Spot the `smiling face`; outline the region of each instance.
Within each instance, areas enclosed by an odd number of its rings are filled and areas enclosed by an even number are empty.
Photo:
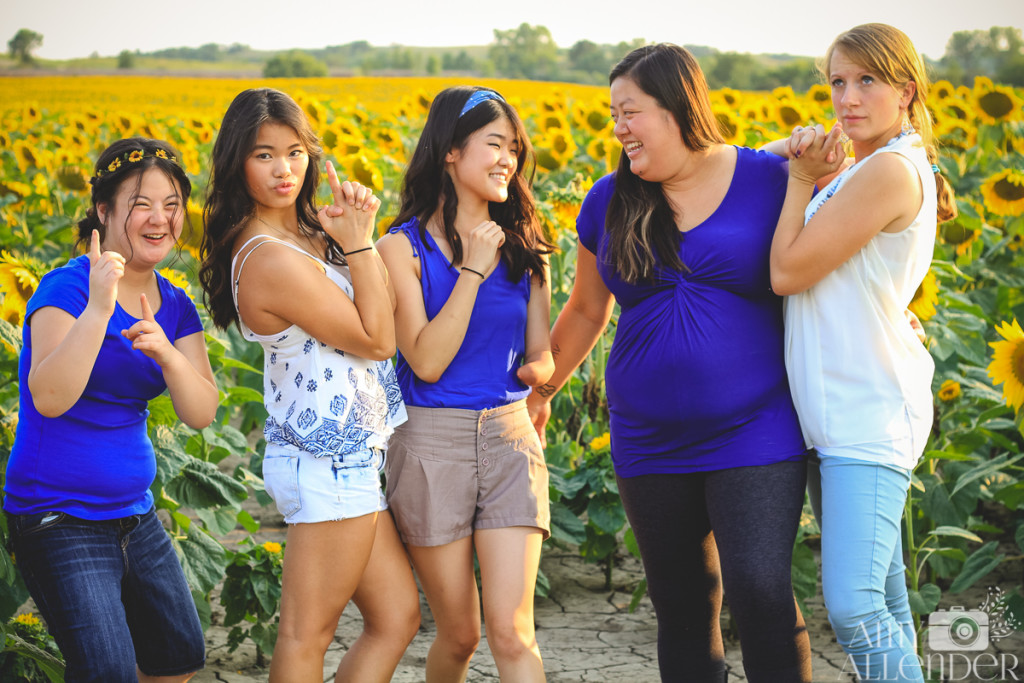
[[[148,168],[139,176],[127,176],[120,185],[112,202],[97,207],[97,215],[105,226],[102,250],[119,252],[127,259],[130,266],[139,270],[152,269],[168,255],[181,233],[185,214],[180,187],[160,168]]]
[[[514,128],[509,120],[502,116],[472,133],[461,148],[452,149],[446,156],[446,167],[454,185],[459,202],[477,200],[489,202],[505,202],[508,197],[508,186],[518,167],[519,145]]]
[[[878,74],[852,60],[840,47],[833,50],[829,66],[829,79],[834,110],[845,132],[855,144],[869,150],[877,149],[899,134],[905,113],[915,91],[915,85],[911,80],[901,90],[891,86]]]
[[[671,178],[679,171],[679,162],[685,157],[688,150],[684,144],[678,124],[669,111],[660,106],[657,100],[645,92],[629,77],[621,76],[613,81],[610,88],[611,106],[611,117],[615,122],[614,132],[629,160],[630,170],[635,174],[650,182],[662,182]]]
[[[302,186],[309,162],[308,154],[296,131],[289,126],[269,121],[260,127],[253,149],[245,163],[245,175],[249,193],[259,211],[272,213],[294,207]]]

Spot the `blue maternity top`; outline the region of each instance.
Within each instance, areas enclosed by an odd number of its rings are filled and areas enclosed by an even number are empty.
[[[598,272],[622,309],[605,376],[611,420],[611,452],[616,471],[622,478],[655,473],[681,473],[768,464],[801,458],[806,451],[790,395],[784,363],[782,301],[770,291],[769,250],[787,188],[786,162],[778,156],[740,147],[732,182],[722,203],[707,220],[681,235],[679,253],[687,272],[658,268],[653,282],[624,283],[607,263],[608,238],[604,222],[614,187],[614,173],[597,181],[585,199],[576,223],[581,245],[597,255]]]

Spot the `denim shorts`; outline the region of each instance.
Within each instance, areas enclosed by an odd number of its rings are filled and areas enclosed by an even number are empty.
[[[136,667],[149,676],[181,675],[202,669],[206,658],[204,637],[190,590],[168,535],[152,508],[144,514],[103,521],[83,520],[58,511],[25,515],[7,514],[12,546],[19,571],[67,663],[65,679],[68,683],[85,681],[137,683]]]
[[[267,443],[263,464],[263,475],[265,487],[287,524],[310,523],[348,519],[382,511],[387,508],[380,481],[380,472],[384,465],[385,453],[381,448],[371,448],[349,453],[318,457],[299,449]]]

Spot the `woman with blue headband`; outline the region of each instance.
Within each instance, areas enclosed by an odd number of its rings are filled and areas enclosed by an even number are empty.
[[[524,405],[531,388],[547,381],[554,367],[548,331],[550,294],[546,257],[553,247],[542,236],[529,186],[531,177],[522,172],[533,151],[517,112],[492,90],[462,86],[446,89],[436,97],[405,177],[400,211],[389,233],[377,245],[392,278],[398,302],[395,315],[399,381],[409,418],[391,438],[387,468],[387,499],[432,611],[438,632],[427,659],[427,681],[463,681],[480,638],[481,594],[476,584],[473,555],[478,557],[488,641],[502,680],[544,681],[543,667],[534,632],[533,598],[542,542],[549,534],[548,477],[540,441]]]

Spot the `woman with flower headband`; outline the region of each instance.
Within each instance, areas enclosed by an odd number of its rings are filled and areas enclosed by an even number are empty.
[[[830,46],[822,65],[839,123],[827,135],[821,126],[797,130],[791,139],[788,189],[771,250],[771,285],[785,300],[786,364],[794,400],[807,442],[817,450],[819,465],[810,469],[811,497],[822,528],[822,577],[825,602],[837,638],[864,680],[923,681],[916,655],[914,626],[907,594],[900,523],[913,470],[926,445],[932,423],[932,360],[904,313],[931,264],[937,222],[957,215],[952,192],[936,166],[927,101],[928,81],[923,60],[905,33],[885,24],[864,24],[841,34]],[[844,155],[838,141],[842,132],[851,140],[855,162],[814,195],[815,179],[837,170]]]
[[[324,655],[333,641],[339,618],[351,598],[363,616],[364,630],[337,667],[338,681],[388,682],[419,625],[419,601],[413,575],[381,491],[379,471],[384,465],[386,442],[394,427],[406,418],[391,359],[395,346],[393,303],[384,268],[371,243],[379,201],[368,189],[354,182],[341,183],[329,161],[326,169],[334,203],[316,210],[321,147],[302,109],[281,91],[264,88],[240,92],[228,108],[215,143],[200,276],[213,322],[221,328],[237,323],[246,338],[264,347],[264,402],[269,414],[264,432],[267,443],[263,463],[265,486],[289,526],[283,569],[280,624],[270,668],[270,682],[323,680]]]
[[[549,377],[553,365],[548,334],[550,295],[546,258],[552,247],[542,237],[524,167],[533,152],[517,113],[496,91],[463,86],[446,89],[435,97],[423,131],[406,172],[399,215],[378,247],[392,277],[397,297],[396,320],[399,379],[410,417],[393,435],[387,473],[388,498],[437,625],[437,636],[427,657],[427,682],[463,681],[479,641],[481,601],[489,646],[503,681],[544,681],[543,665],[534,633],[533,600],[542,542],[549,534],[548,478],[540,443],[525,406],[525,395]],[[474,574],[474,551],[479,562],[482,598]]]
[[[79,226],[79,244],[89,244],[86,254],[45,275],[27,305],[19,366],[20,418],[7,470],[4,503],[17,565],[66,662],[66,682],[185,681],[204,665],[204,638],[188,584],[168,537],[155,512],[150,488],[156,473],[155,455],[147,433],[147,402],[167,389],[178,417],[194,430],[206,427],[214,419],[218,399],[199,317],[189,296],[154,270],[167,257],[181,234],[192,185],[166,142],[133,137],[112,143],[99,157],[92,180],[92,204]]]

